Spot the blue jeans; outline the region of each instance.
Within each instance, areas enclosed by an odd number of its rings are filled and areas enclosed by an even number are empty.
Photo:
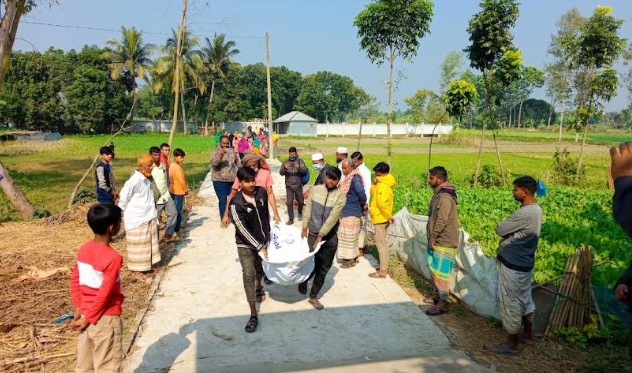
[[[182,214],[184,205],[184,201],[185,195],[179,195],[173,194],[171,195],[175,203],[176,210],[177,212],[177,217],[175,227],[175,232],[179,232],[181,224],[182,218]]]
[[[227,198],[231,191],[233,182],[213,181],[213,185],[214,189],[219,201],[219,208],[220,220],[224,216],[227,205]]]

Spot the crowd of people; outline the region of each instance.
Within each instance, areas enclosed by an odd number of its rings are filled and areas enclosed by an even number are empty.
[[[174,151],[174,162],[168,165],[169,145],[149,149],[149,154],[138,158],[138,168],[118,192],[110,163],[114,155],[111,148],[101,148],[102,161],[97,165],[95,174],[99,204],[90,207],[87,218],[95,237],[80,248],[71,278],[71,290],[75,313],[71,326],[80,331],[77,370],[118,370],[121,363],[121,303],[120,273],[123,257],[109,245],[124,221],[127,240],[128,267],[132,272],[145,273],[160,260],[157,217],[163,210],[167,216],[165,237],[170,238],[178,234],[184,197],[188,192],[182,165],[185,155],[181,148]],[[336,154],[337,165],[327,164],[322,153],[311,154],[311,164],[316,174],[315,181],[308,187],[309,169],[292,146],[288,151],[288,159],[281,164],[280,174],[285,176],[288,219],[286,223],[292,225],[296,216],[301,224],[301,236],[307,239],[310,251],[319,250],[314,256],[315,266],[309,278],[297,286],[301,295],[309,292],[308,303],[317,310],[325,309],[318,296],[337,254],[343,269],[353,268],[368,247],[368,232],[372,230],[379,257],[379,268],[367,275],[373,278],[387,278],[389,252],[386,228],[395,222],[393,212],[393,192],[396,182],[387,163],[379,162],[373,168],[373,179],[360,151],[349,155],[346,148],[338,148]],[[261,262],[267,259],[267,247],[270,237],[270,223],[280,224],[270,168],[264,156],[250,150],[240,153],[231,135],[222,135],[211,158],[214,187],[218,197],[221,226],[234,223],[237,252],[242,269],[244,290],[251,314],[245,327],[246,332],[255,332],[259,323],[256,304],[266,299],[262,283],[266,281]],[[531,294],[531,288],[535,255],[542,223],[542,211],[535,200],[537,181],[528,175],[513,180],[513,197],[520,205],[513,214],[497,224],[495,230],[499,237],[497,257],[499,275],[498,294],[502,323],[508,334],[508,342],[494,346],[493,352],[514,356],[519,353],[520,331],[526,344],[532,340],[532,326],[535,307]],[[460,238],[457,191],[444,167],[438,166],[428,170],[428,184],[433,190],[428,211],[426,256],[437,295],[424,300],[430,304],[425,314],[436,316],[448,312],[449,283]],[[632,232],[632,141],[611,149],[612,175],[615,181],[613,215],[628,234]],[[632,279],[632,266],[615,286],[615,294],[620,300],[627,301]]]

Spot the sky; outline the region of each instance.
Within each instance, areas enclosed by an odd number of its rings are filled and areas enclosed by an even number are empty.
[[[187,24],[195,36],[212,38],[215,33],[225,33],[229,39],[236,41],[240,54],[234,59],[241,64],[265,62],[265,32],[270,34],[271,65],[276,66],[284,65],[303,74],[326,70],[348,76],[385,106],[387,93],[388,67],[373,65],[360,48],[356,30],[353,23],[355,17],[369,1],[349,0],[298,1],[294,0],[188,0]],[[104,46],[107,39],[120,38],[120,26],[133,26],[144,31],[145,42],[163,44],[173,28],[177,28],[182,10],[182,0],[58,0],[59,4],[39,7],[22,18],[13,49],[46,51],[51,46],[65,50],[80,49],[86,44]],[[411,96],[419,89],[439,90],[440,63],[450,51],[461,51],[469,45],[467,29],[469,19],[480,10],[478,0],[435,0],[434,14],[429,33],[421,40],[418,55],[409,63],[398,59],[394,68],[402,73],[394,94],[395,108],[405,109],[404,99]],[[522,0],[519,19],[513,31],[515,46],[522,50],[524,64],[541,68],[552,59],[547,53],[551,35],[555,33],[557,20],[568,10],[575,7],[585,16],[590,16],[597,5],[611,5],[614,16],[625,21],[619,36],[632,40],[632,0]],[[616,96],[605,106],[608,111],[620,110],[628,105],[630,99],[622,87]],[[544,89],[534,92],[533,97],[545,99]]]

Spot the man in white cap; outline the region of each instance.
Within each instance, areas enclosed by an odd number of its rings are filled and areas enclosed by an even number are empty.
[[[312,160],[313,168],[317,171],[318,175],[314,184],[314,186],[324,184],[325,182],[325,177],[324,177],[326,169],[332,167],[331,165],[327,164],[324,160],[323,153],[313,153],[312,156]]]
[[[338,169],[342,171],[342,162],[346,159],[348,158],[348,149],[345,147],[337,147],[337,149],[335,155],[336,160]],[[341,183],[344,179],[344,174],[343,172],[340,181]]]

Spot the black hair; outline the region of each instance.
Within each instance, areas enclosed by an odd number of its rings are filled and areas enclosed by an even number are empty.
[[[390,171],[390,167],[387,163],[383,162],[380,162],[374,166],[373,171],[377,173],[378,172],[382,173],[383,174],[388,174]]]
[[[111,147],[107,146],[105,146],[100,148],[100,155],[113,155],[114,153]]]
[[[297,152],[297,151],[296,147],[293,146],[289,148],[288,150],[289,154],[291,152]]]
[[[174,150],[173,155],[175,157],[180,156],[184,157],[185,156],[185,152],[182,149],[178,148]]]
[[[222,139],[225,138],[229,141],[230,141],[229,138],[229,136],[227,135],[222,135],[220,138],[220,143]]]
[[[523,176],[518,178],[513,181],[513,185],[517,187],[525,189],[529,194],[534,195],[536,191],[537,187],[537,182],[533,177],[529,176]]]
[[[160,145],[160,149],[167,147],[170,148],[170,145],[167,143],[163,143]]]
[[[355,159],[362,160],[363,160],[363,156],[361,152],[357,151],[351,154],[351,158],[355,160]]]
[[[90,207],[87,214],[87,220],[90,227],[95,234],[101,235],[106,234],[109,227],[114,226],[120,222],[122,215],[122,211],[120,207],[114,204],[108,203],[104,203],[102,204],[96,204]]]
[[[251,181],[255,180],[256,175],[256,171],[253,169],[249,167],[242,167],[237,170],[237,177],[240,182],[243,181]]]
[[[429,174],[438,177],[444,181],[448,181],[448,173],[446,169],[444,167],[440,166],[435,166],[437,167],[434,167],[429,170]]]
[[[342,174],[340,170],[336,167],[327,167],[325,171],[325,177],[330,179],[333,180],[340,180]]]
[[[149,148],[149,154],[156,153],[160,153],[160,148],[155,146],[153,146]]]

